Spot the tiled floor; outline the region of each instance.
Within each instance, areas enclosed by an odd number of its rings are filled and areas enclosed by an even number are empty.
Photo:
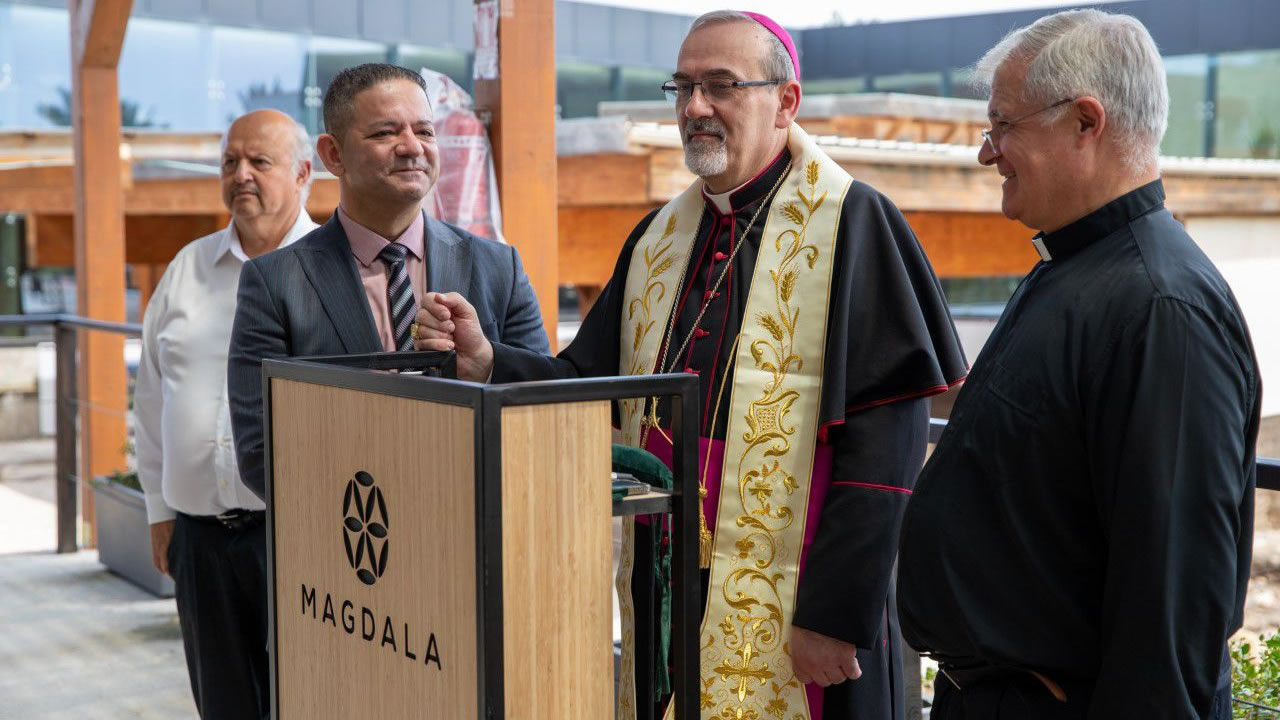
[[[190,693],[174,601],[157,599],[104,569],[93,550],[65,555],[42,551],[0,555],[0,668],[0,717],[5,720],[58,719],[194,719],[196,715]]]
[[[196,716],[190,693],[174,601],[157,599],[104,569],[93,550],[64,555],[54,554],[53,455],[52,440],[0,444],[0,720],[194,720]]]

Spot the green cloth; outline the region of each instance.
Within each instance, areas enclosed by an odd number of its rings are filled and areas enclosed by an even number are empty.
[[[670,638],[671,596],[671,559],[670,544],[665,549],[662,544],[663,524],[657,521],[652,525],[654,542],[651,552],[659,598],[659,634],[653,671],[655,702],[672,693],[668,674]],[[612,472],[627,473],[652,487],[671,490],[673,486],[673,475],[670,469],[657,457],[645,450],[615,443],[612,447]]]
[[[645,450],[615,443],[612,446],[612,471],[630,473],[640,481],[659,488],[671,490],[673,482],[673,475],[670,469],[654,455]]]

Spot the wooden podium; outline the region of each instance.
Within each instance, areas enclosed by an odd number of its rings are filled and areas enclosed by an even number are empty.
[[[673,576],[684,579],[672,597],[672,658],[677,717],[694,717],[698,710],[697,585],[696,378],[686,375],[558,381],[491,386],[389,370],[451,371],[452,353],[393,353],[263,362],[272,715],[273,719],[608,720],[613,714],[611,571],[611,401],[630,397],[671,397],[676,445],[675,489],[668,497],[637,500],[638,512],[669,507],[673,514]]]

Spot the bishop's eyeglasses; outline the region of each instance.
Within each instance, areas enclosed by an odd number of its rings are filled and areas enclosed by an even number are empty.
[[[704,96],[710,102],[721,102],[731,100],[739,88],[743,88],[776,85],[782,82],[781,80],[736,81],[725,78],[718,78],[699,81],[692,81],[685,79],[674,79],[663,84],[661,88],[670,102],[681,105],[687,104],[691,99],[695,87],[700,85]]]

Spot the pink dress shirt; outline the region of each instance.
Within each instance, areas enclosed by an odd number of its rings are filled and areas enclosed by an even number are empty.
[[[394,351],[396,347],[387,299],[388,267],[378,255],[389,242],[399,243],[407,247],[406,265],[416,305],[420,302],[426,287],[425,224],[422,213],[417,214],[412,224],[398,237],[390,241],[351,219],[339,205],[337,212],[339,220],[348,239],[353,254],[357,260],[359,273],[384,351]]]

